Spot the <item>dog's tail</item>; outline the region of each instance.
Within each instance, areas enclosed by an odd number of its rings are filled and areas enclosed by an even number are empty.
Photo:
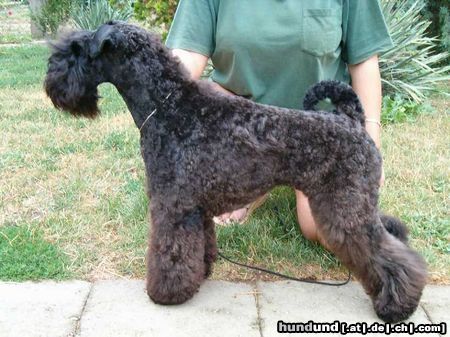
[[[315,110],[316,105],[321,101],[329,97],[336,109],[332,113],[340,114],[344,114],[355,120],[359,121],[363,125],[365,124],[364,111],[360,101],[358,97],[350,85],[334,80],[326,80],[313,85],[307,92],[303,102],[304,110]]]

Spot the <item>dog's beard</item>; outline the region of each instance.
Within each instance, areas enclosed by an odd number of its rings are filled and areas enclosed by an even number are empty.
[[[81,116],[89,118],[95,118],[99,113],[97,102],[99,97],[96,86],[92,85],[87,85],[88,81],[78,74],[74,71],[68,71],[64,74],[58,71],[53,72],[49,69],[45,82],[45,89],[47,94],[50,98],[56,108],[66,111],[76,116]]]

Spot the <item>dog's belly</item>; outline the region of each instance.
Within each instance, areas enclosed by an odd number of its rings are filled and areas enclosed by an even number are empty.
[[[216,215],[222,214],[242,207],[250,203],[276,186],[280,184],[277,173],[279,169],[278,165],[270,162],[269,157],[264,160],[252,163],[235,160],[228,161],[226,166],[213,165],[207,174],[202,177],[201,188],[198,192],[200,201],[204,208],[209,210]]]
[[[234,188],[230,185],[224,188],[206,192],[201,203],[204,208],[210,210],[213,215],[218,215],[244,207],[269,191],[275,186],[267,185],[265,187],[258,186],[258,188],[252,189],[243,188],[239,189]]]

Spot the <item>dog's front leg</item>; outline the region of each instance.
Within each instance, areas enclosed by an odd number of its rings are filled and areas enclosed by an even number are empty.
[[[215,229],[215,225],[213,220],[211,217],[207,217],[204,222],[205,244],[205,253],[204,257],[205,269],[205,278],[208,278],[212,272],[213,263],[217,260],[217,247]]]
[[[196,209],[186,212],[181,215],[170,214],[166,204],[165,207],[151,207],[152,227],[147,262],[147,292],[149,296],[155,303],[164,304],[177,304],[182,303],[191,298],[198,289],[205,276],[205,241],[203,223],[203,215],[200,210]]]

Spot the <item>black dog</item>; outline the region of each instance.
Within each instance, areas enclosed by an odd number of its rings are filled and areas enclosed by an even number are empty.
[[[382,158],[364,128],[364,117],[360,102],[349,86],[336,82],[323,82],[311,89],[305,100],[305,112],[257,104],[243,98],[227,96],[216,92],[206,83],[191,80],[187,72],[155,36],[138,27],[112,21],[94,32],[83,31],[73,33],[54,45],[45,84],[46,91],[56,106],[77,116],[95,117],[99,112],[97,106],[97,86],[104,81],[112,83],[123,97],[141,134],[141,147],[149,185],[152,225],[148,258],[147,294],[157,303],[170,304],[181,303],[192,297],[210,271],[217,254],[215,233],[212,217],[245,205],[278,185],[290,185],[308,195],[314,218],[331,251],[357,276],[372,299],[377,316],[388,322],[403,320],[412,314],[418,305],[426,279],[425,263],[420,256],[407,246],[405,228],[396,220],[386,221],[389,231],[383,225],[377,205]],[[326,97],[330,97],[336,108],[334,113],[314,112],[315,103]]]

